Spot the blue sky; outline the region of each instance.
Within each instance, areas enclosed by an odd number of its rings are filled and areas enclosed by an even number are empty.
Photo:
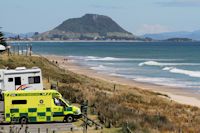
[[[105,15],[109,16],[125,29],[135,34],[154,33],[166,32],[171,31],[187,31],[200,30],[200,0],[0,0],[0,27],[3,27],[3,31],[18,33],[33,32],[37,31],[39,32],[43,32],[51,29],[58,25],[68,18],[80,17],[87,13],[93,13]]]

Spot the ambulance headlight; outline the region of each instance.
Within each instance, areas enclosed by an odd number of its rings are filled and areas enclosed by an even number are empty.
[[[80,108],[79,110],[78,108],[75,112],[76,115],[77,113],[77,115],[81,114]]]

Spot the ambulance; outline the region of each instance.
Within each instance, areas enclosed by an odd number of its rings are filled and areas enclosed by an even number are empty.
[[[27,91],[3,91],[0,97],[0,123],[19,123],[23,124],[28,123],[49,122],[65,122],[70,123],[77,119],[81,118],[81,113],[80,108],[77,107],[70,104],[69,103],[68,101],[64,99],[60,93],[55,90],[29,90]]]

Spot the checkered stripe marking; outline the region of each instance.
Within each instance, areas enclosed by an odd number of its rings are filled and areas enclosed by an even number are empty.
[[[22,109],[24,110],[16,109],[18,108],[10,109],[10,112],[5,114],[6,118],[6,121],[15,122],[19,122],[19,120],[21,117],[25,117],[28,118],[29,122],[40,122],[45,121],[49,122],[52,121],[52,117],[51,117],[52,115],[51,108],[48,107],[48,108],[39,109],[35,108],[29,108],[26,110]]]

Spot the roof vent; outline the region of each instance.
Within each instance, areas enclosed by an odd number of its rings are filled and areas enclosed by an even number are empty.
[[[35,67],[37,66],[33,67],[31,68],[33,69],[38,69],[40,67]]]
[[[25,70],[27,68],[25,67],[17,67],[16,70]]]

